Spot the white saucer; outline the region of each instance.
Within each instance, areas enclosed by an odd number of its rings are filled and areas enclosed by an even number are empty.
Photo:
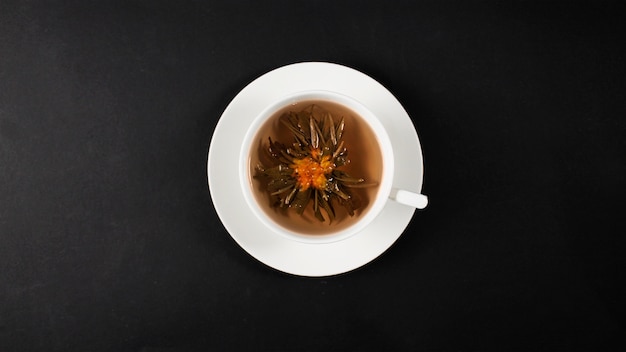
[[[262,110],[274,101],[290,93],[306,90],[329,90],[347,95],[359,101],[380,117],[391,139],[394,151],[396,168],[393,187],[420,193],[423,179],[423,165],[422,152],[416,131],[407,113],[396,98],[378,82],[363,73],[341,65],[318,62],[307,62],[284,66],[264,74],[245,87],[231,102],[223,113],[217,125],[210,145],[208,157],[208,180],[211,196],[218,215],[229,233],[242,248],[259,261],[275,269],[295,275],[317,277],[345,273],[368,263],[384,252],[397,240],[408,225],[416,209],[389,200],[382,212],[365,230],[343,241],[323,244],[308,244],[290,240],[264,227],[247,206],[240,188],[238,172],[238,157],[243,138],[250,123]]]

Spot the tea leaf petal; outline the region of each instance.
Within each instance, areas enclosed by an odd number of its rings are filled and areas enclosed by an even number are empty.
[[[291,193],[285,198],[284,203],[288,206],[296,193],[297,191],[298,193],[298,188],[296,187],[294,187]]]
[[[315,122],[316,121],[312,118],[309,119],[310,132],[311,142],[311,146],[316,149],[319,147],[319,137],[316,126]]]
[[[340,122],[338,126],[337,125],[336,136],[337,140],[341,140],[343,133],[345,125],[345,121],[344,117],[342,117]]]
[[[338,143],[335,127],[334,122],[331,115],[329,114],[328,113],[328,118],[329,134],[330,140],[333,146],[336,146]]]
[[[335,217],[335,213],[334,210],[329,202],[323,198],[321,199],[320,200],[320,204],[322,207],[326,212],[329,217],[329,221],[331,224]]]
[[[302,215],[302,214],[306,208],[311,199],[311,188],[310,188],[303,192],[298,192],[294,200],[291,204],[291,207],[295,208],[298,214]]]

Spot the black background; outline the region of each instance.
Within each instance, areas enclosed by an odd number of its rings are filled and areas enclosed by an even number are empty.
[[[421,2],[349,1],[1,1],[0,6],[0,351],[132,351],[255,350],[623,350],[626,321],[624,278],[624,212],[626,161],[625,6],[618,2],[444,1]],[[430,208],[417,212],[404,235],[383,256],[350,273],[324,278],[300,278],[280,273],[254,260],[232,240],[217,217],[207,188],[206,160],[211,137],[222,111],[243,86],[271,69],[301,61],[326,61],[347,65],[374,77],[396,95],[413,119],[423,146],[425,162],[424,193],[430,195]]]

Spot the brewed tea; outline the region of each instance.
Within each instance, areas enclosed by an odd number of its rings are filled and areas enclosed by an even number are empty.
[[[250,155],[249,163],[252,189],[256,200],[266,214],[275,222],[288,230],[311,235],[329,234],[349,227],[368,211],[377,194],[383,166],[381,151],[375,134],[364,120],[350,109],[334,102],[322,100],[305,100],[284,107],[275,112],[257,131]]]

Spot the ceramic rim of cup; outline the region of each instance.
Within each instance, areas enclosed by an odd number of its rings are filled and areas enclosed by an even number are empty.
[[[364,229],[382,210],[388,201],[392,186],[394,169],[394,157],[391,142],[384,127],[378,118],[366,107],[361,103],[350,97],[339,93],[323,90],[308,90],[290,94],[279,99],[272,103],[259,114],[253,121],[246,133],[243,141],[239,159],[240,164],[239,169],[240,182],[245,201],[254,214],[263,224],[274,232],[287,238],[295,241],[314,244],[335,242],[349,238]],[[382,155],[382,174],[380,184],[373,203],[366,212],[360,215],[361,219],[346,228],[326,234],[304,234],[295,232],[273,221],[260,206],[251,190],[252,175],[250,173],[249,159],[252,143],[256,141],[255,137],[259,129],[274,113],[288,105],[307,100],[325,100],[345,106],[360,116],[374,133],[377,139]]]

